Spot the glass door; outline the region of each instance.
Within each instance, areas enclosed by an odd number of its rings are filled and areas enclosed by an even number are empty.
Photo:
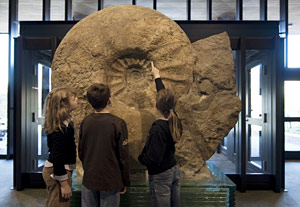
[[[260,171],[263,169],[262,148],[262,125],[263,121],[262,114],[263,114],[262,109],[262,87],[261,89],[262,81],[262,65],[260,64],[255,66],[248,69],[248,83],[247,112],[247,116],[246,121],[247,125],[247,130],[246,132],[248,140],[247,142],[248,146],[248,165],[249,169],[252,169],[256,171]],[[250,172],[253,170],[249,170]]]
[[[41,172],[48,155],[47,138],[43,129],[44,116],[43,118],[44,106],[44,102],[47,95],[51,89],[51,64],[53,52],[52,47],[56,45],[52,38],[42,38],[30,39],[20,37],[16,39],[16,56],[14,80],[17,84],[15,92],[15,113],[14,117],[16,117],[15,123],[16,133],[14,139],[16,140],[15,145],[16,149],[14,161],[14,173],[15,185],[19,191],[25,187],[43,187],[44,185]]]
[[[27,167],[27,171],[33,172],[37,172],[41,171],[48,156],[47,138],[43,129],[44,117],[43,113],[44,111],[44,102],[47,95],[51,89],[51,72],[50,63],[46,60],[50,57],[47,55],[48,51],[32,51],[31,69],[29,70],[33,72],[28,73],[28,80],[30,85],[29,92],[28,96],[29,110],[31,121],[28,122],[29,127],[28,136],[29,138],[26,140],[31,149],[27,151],[27,157],[30,157],[30,160],[26,160],[31,163]]]
[[[247,51],[248,55],[248,63],[246,69],[246,139],[246,151],[247,149],[246,158],[247,156],[246,172],[247,174],[256,173],[266,173],[271,171],[271,149],[272,144],[271,139],[269,135],[268,127],[270,124],[271,115],[268,112],[268,108],[270,111],[270,102],[268,94],[268,90],[270,90],[268,74],[268,66],[267,58],[264,54],[264,52],[252,51]],[[255,61],[251,60],[255,59]]]

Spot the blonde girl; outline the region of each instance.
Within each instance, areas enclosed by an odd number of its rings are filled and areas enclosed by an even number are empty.
[[[156,108],[158,112],[158,118],[152,125],[149,131],[145,146],[139,158],[140,162],[147,167],[149,176],[149,183],[152,202],[152,206],[157,207],[174,207],[180,205],[180,187],[179,183],[180,177],[180,173],[175,156],[175,145],[181,137],[182,133],[182,128],[181,123],[175,111],[176,101],[172,92],[165,88],[160,78],[159,71],[158,69],[154,67],[153,62],[151,62],[152,66],[152,73],[154,77],[158,93],[156,97]]]
[[[46,184],[47,196],[46,207],[64,207],[69,206],[69,200],[72,195],[71,186],[72,171],[76,168],[76,148],[74,134],[74,129],[70,112],[77,108],[77,97],[75,91],[69,88],[58,88],[51,91],[48,95],[45,102],[45,116],[44,129],[47,136],[47,140],[49,156],[43,169],[43,178]]]

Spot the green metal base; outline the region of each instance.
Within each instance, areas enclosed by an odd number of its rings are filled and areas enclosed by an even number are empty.
[[[195,180],[181,180],[181,206],[186,207],[197,207],[201,206],[210,207],[235,207],[235,193],[236,187],[234,183],[223,173],[215,166],[211,163],[207,162],[208,167],[216,179],[214,180],[199,181]],[[151,207],[151,201],[148,184],[146,180],[140,180],[136,179],[131,181],[131,186],[127,188],[127,193],[121,196],[120,207]],[[71,201],[71,207],[81,207],[81,193],[80,189],[81,187],[81,183],[77,182],[75,178],[72,188],[73,190],[73,195]]]

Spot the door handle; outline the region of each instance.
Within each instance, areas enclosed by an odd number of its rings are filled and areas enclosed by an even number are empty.
[[[263,122],[266,123],[267,123],[267,113],[264,113]]]
[[[32,116],[32,122],[35,122],[35,113],[33,111]]]

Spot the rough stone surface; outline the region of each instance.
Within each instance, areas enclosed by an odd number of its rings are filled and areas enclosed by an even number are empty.
[[[155,102],[155,85],[150,72],[150,61],[154,61],[156,67],[160,69],[161,76],[166,87],[174,90],[178,99],[178,104],[176,109],[183,121],[184,133],[182,140],[177,144],[177,157],[184,178],[206,178],[210,177],[204,162],[215,152],[218,144],[236,123],[240,109],[240,102],[236,94],[232,55],[228,35],[224,33],[191,43],[186,35],[176,23],[162,14],[152,9],[138,6],[124,5],[107,8],[92,14],[80,21],[69,31],[60,44],[55,54],[52,66],[52,87],[68,86],[74,88],[78,91],[80,107],[74,112],[75,127],[77,128],[84,117],[93,111],[86,99],[86,89],[93,83],[105,83],[111,88],[113,103],[113,113],[126,121],[128,126],[131,163],[132,174],[144,168],[138,163],[137,158],[145,142],[147,133],[156,117]],[[77,174],[82,175],[82,169],[79,162]]]

